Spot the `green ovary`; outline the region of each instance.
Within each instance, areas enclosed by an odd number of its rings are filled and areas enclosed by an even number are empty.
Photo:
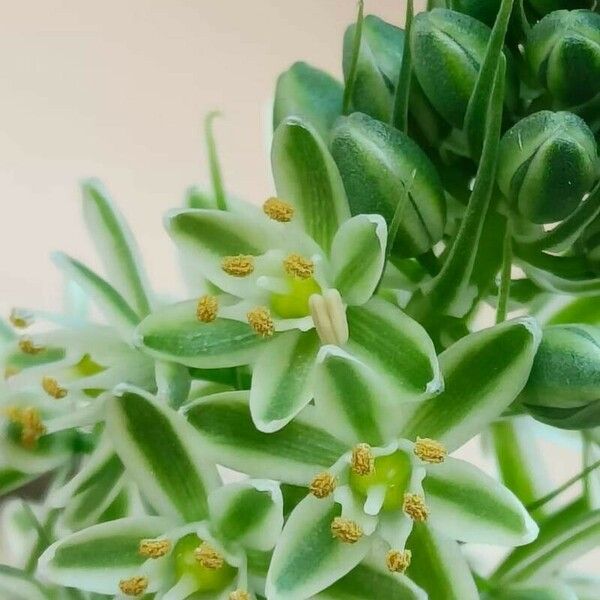
[[[360,475],[353,472],[350,473],[350,485],[354,491],[366,498],[370,489],[377,486],[386,486],[386,490],[382,508],[386,511],[398,510],[402,508],[405,494],[411,474],[411,462],[404,452],[397,451],[392,454],[376,458],[374,462],[374,471],[368,475]]]
[[[310,315],[309,300],[311,295],[321,293],[321,288],[312,277],[305,279],[291,276],[287,278],[289,286],[289,292],[285,294],[271,294],[271,308],[279,317],[286,318],[301,318]]]
[[[202,540],[194,533],[185,536],[178,541],[175,546],[173,552],[177,577],[180,578],[185,575],[193,577],[197,585],[196,592],[218,592],[224,589],[227,585],[231,583],[238,570],[225,562],[221,568],[213,569],[202,566],[194,556],[194,551],[202,544]]]

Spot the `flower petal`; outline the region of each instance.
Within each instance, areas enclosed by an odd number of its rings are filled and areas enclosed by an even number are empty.
[[[10,598],[10,600],[50,600],[53,596],[38,583],[35,578],[20,570],[7,565],[0,565],[0,596],[4,598]]]
[[[533,584],[511,587],[501,590],[492,596],[494,600],[578,600],[579,596],[569,587],[556,580],[546,585],[541,584],[537,585]]]

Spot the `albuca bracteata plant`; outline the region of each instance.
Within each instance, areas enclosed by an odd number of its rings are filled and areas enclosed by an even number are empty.
[[[3,495],[3,538],[10,551],[10,565],[0,566],[0,597],[12,600],[151,598],[158,600],[306,600],[599,600],[600,574],[575,572],[569,565],[600,542],[600,15],[587,0],[436,0],[417,16],[409,0],[403,29],[360,10],[343,39],[343,83],[306,63],[296,63],[279,77],[275,91],[271,158],[276,193],[260,205],[241,202],[226,192],[216,152],[211,113],[205,122],[212,191],[190,188],[183,206],[167,213],[165,226],[176,247],[190,297],[171,304],[152,293],[128,228],[103,187],[92,179],[83,184],[83,216],[105,268],[103,277],[66,254],[52,257],[67,279],[67,303],[61,315],[16,307],[0,326],[0,357],[5,375],[0,385],[0,490]],[[548,436],[579,450],[583,465],[573,480],[548,482],[538,444]],[[452,454],[478,435],[498,478]],[[471,544],[488,544],[505,548],[496,563]],[[582,481],[580,495],[566,502],[561,492]],[[36,481],[35,500],[19,498],[21,488]],[[104,314],[101,323],[88,318],[88,301]]]

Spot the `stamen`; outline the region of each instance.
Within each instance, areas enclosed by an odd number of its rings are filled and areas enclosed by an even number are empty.
[[[122,593],[128,596],[138,597],[144,594],[148,586],[148,578],[143,576],[135,576],[129,579],[119,581],[119,588]]]
[[[425,503],[424,497],[418,494],[405,493],[403,503],[403,511],[412,519],[417,522],[425,522],[429,516],[429,511]]]
[[[442,463],[445,459],[447,455],[447,452],[443,444],[435,440],[428,438],[423,438],[417,437],[414,449],[414,454],[424,462],[433,463]]]
[[[232,592],[231,592],[229,596],[229,600],[250,600],[250,596],[248,592],[241,590],[236,590]]]
[[[276,221],[283,222],[288,222],[292,220],[294,213],[294,207],[288,203],[275,197],[271,197],[264,202],[263,207],[264,213],[270,218]]]
[[[310,492],[317,498],[322,499],[328,497],[335,490],[337,483],[336,477],[326,471],[315,476],[309,487]]]
[[[274,332],[274,323],[269,310],[265,307],[257,307],[247,312],[247,319],[249,324],[258,335],[264,338],[273,336]]]
[[[26,337],[20,339],[18,344],[20,349],[23,353],[28,354],[34,355],[39,353],[43,351],[45,347],[41,346],[35,345],[31,339]]]
[[[359,475],[370,475],[374,470],[374,456],[370,446],[364,442],[354,447],[352,452],[351,467],[353,472]]]
[[[340,517],[335,517],[331,524],[331,531],[334,538],[336,538],[345,543],[354,544],[363,536],[363,531],[359,524],[351,520]]]
[[[314,263],[313,261],[295,253],[286,257],[283,262],[283,266],[286,273],[291,276],[297,277],[301,279],[308,279],[314,275]]]
[[[410,565],[412,557],[412,554],[410,550],[391,550],[387,553],[386,562],[389,571],[404,574]]]
[[[9,320],[14,327],[20,329],[24,329],[30,326],[33,322],[33,317],[31,313],[13,308],[9,316]]]
[[[59,385],[56,379],[48,376],[44,376],[42,380],[42,387],[45,392],[50,396],[56,399],[61,399],[68,395],[68,390],[64,388]]]
[[[235,277],[245,277],[251,274],[254,270],[254,257],[249,255],[239,255],[237,256],[224,257],[221,262],[221,267],[224,272]]]
[[[12,366],[6,366],[4,370],[4,379],[7,380],[11,377],[18,374],[21,370],[16,367]]]
[[[6,413],[10,421],[21,426],[20,440],[23,446],[28,449],[34,448],[37,442],[46,432],[46,428],[41,419],[39,413],[36,409],[31,407],[26,408],[12,407],[6,408]]]
[[[166,539],[142,539],[139,544],[139,549],[138,551],[141,556],[154,559],[160,558],[168,554],[171,549],[172,545],[170,541]]]
[[[215,296],[209,295],[204,295],[198,300],[196,312],[197,319],[202,322],[207,323],[214,321],[217,317],[218,309],[218,300]]]
[[[223,556],[214,548],[205,542],[204,542],[194,550],[194,558],[204,567],[210,569],[219,569],[223,567],[225,562]]]

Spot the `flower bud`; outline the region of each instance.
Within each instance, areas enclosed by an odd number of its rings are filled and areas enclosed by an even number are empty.
[[[600,328],[581,324],[549,326],[545,328],[542,340],[536,355],[528,381],[521,395],[520,400],[536,419],[560,428],[569,429],[591,428],[600,425]]]
[[[521,214],[534,223],[552,223],[563,219],[575,210],[594,181],[597,161],[597,153],[593,134],[583,120],[572,113],[541,111],[523,119],[506,132],[500,142],[497,180],[501,191],[516,207]]]
[[[526,46],[526,57],[529,65],[541,85],[548,90],[559,107],[573,107],[587,102],[600,93],[600,14],[585,10],[576,10],[572,11],[560,10],[547,15],[532,28],[528,36]]]

